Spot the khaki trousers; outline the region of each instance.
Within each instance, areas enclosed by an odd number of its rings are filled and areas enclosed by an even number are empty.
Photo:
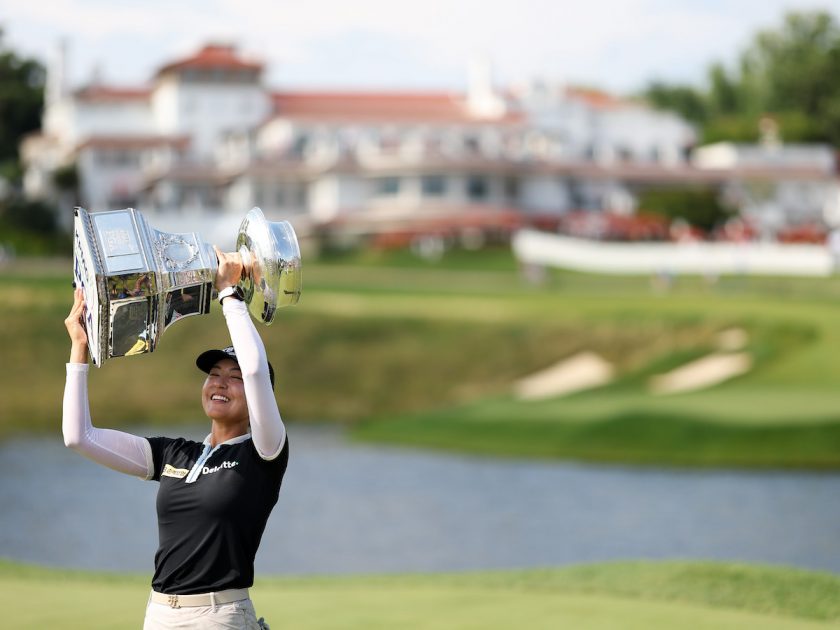
[[[204,606],[173,608],[164,604],[155,603],[150,601],[147,606],[143,630],[261,630],[257,620],[254,607],[250,599],[245,599],[240,601],[212,606]]]

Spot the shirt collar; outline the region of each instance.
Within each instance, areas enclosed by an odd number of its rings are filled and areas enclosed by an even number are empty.
[[[244,434],[218,444],[217,443],[217,447],[223,445],[233,445],[241,443],[251,438],[251,433],[246,433]],[[203,442],[204,445],[210,445],[212,436],[212,433],[207,435]]]

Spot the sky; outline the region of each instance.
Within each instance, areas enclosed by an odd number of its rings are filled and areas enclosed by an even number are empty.
[[[96,73],[110,85],[145,85],[161,65],[187,55],[209,41],[236,44],[242,53],[266,63],[266,82],[275,88],[344,89],[465,90],[470,61],[489,62],[498,86],[513,86],[536,79],[593,86],[624,95],[641,89],[652,79],[701,85],[710,62],[733,63],[757,30],[778,27],[787,11],[825,9],[840,19],[840,0],[807,1],[775,0],[427,0],[29,0],[0,0],[0,20],[6,46],[47,63],[54,56],[60,41],[67,41],[71,86],[82,85]]]

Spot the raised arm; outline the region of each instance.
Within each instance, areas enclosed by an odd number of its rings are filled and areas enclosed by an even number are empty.
[[[250,420],[252,440],[257,451],[262,458],[269,460],[277,457],[285,444],[286,432],[276,401],[270,379],[267,358],[264,345],[249,315],[245,302],[227,297],[223,302],[223,311],[242,374]],[[215,286],[220,290],[236,283],[241,273],[241,263],[236,256],[224,253],[216,249],[219,265]]]
[[[84,311],[83,292],[76,288],[73,306],[65,322],[71,341],[70,359],[66,367],[67,372],[63,403],[62,429],[65,445],[94,461],[117,471],[147,479],[151,478],[154,470],[150,445],[147,439],[124,432],[93,427],[90,417],[87,386],[87,377],[89,369],[87,362],[87,335],[80,321]]]

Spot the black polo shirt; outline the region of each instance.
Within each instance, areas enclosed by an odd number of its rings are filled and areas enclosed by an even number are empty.
[[[275,459],[264,461],[257,452],[249,434],[211,447],[207,438],[204,443],[178,438],[174,439],[162,437],[147,438],[151,446],[154,464],[153,480],[160,482],[157,498],[159,542],[152,585],[155,591],[168,594],[194,594],[236,588],[247,588],[253,585],[255,556],[270,513],[276,502],[288,461],[288,439]]]

